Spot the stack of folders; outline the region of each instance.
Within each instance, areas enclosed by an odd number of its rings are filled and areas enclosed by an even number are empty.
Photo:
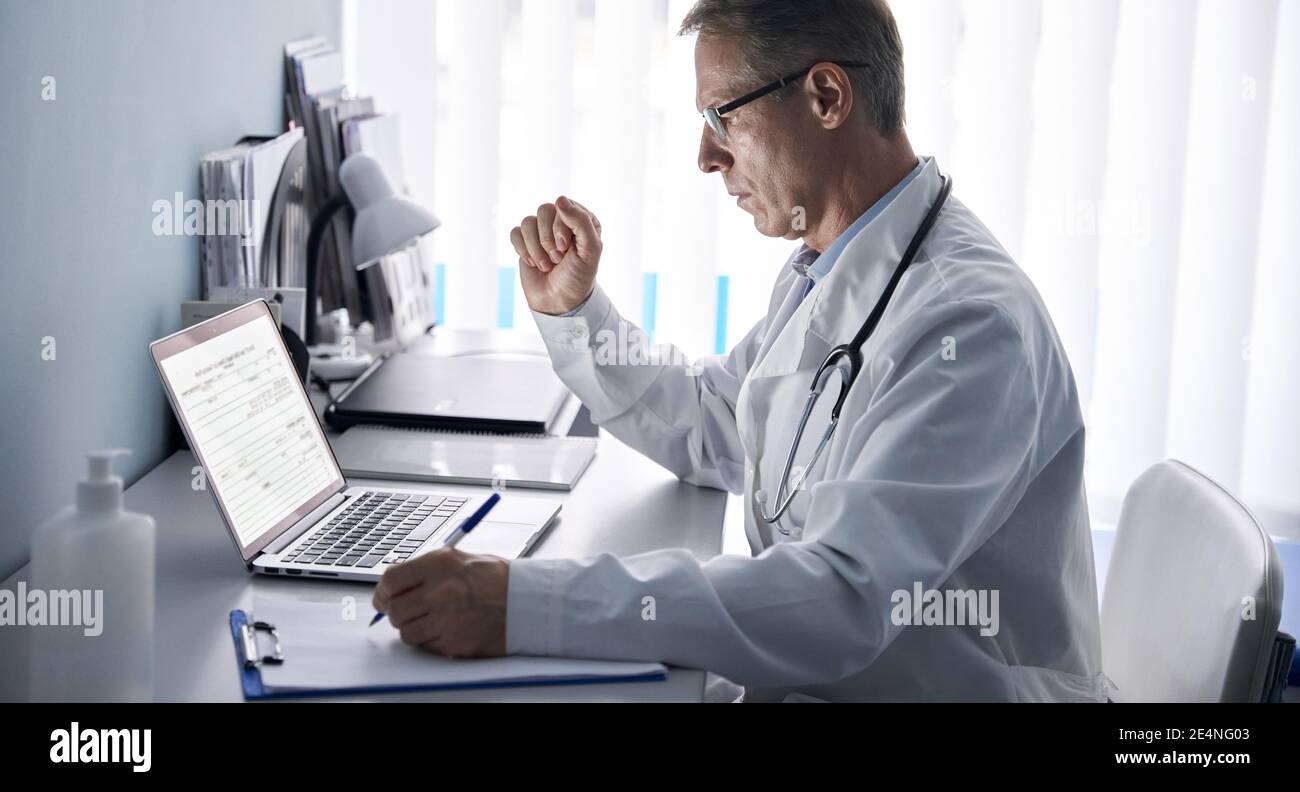
[[[272,233],[273,211],[283,175],[295,149],[303,139],[303,131],[295,129],[273,138],[246,138],[232,147],[207,154],[200,160],[200,180],[203,202],[201,256],[203,295],[207,298],[217,288],[277,287],[303,285],[307,228],[301,205],[278,219],[285,223],[286,233]],[[272,240],[283,240],[283,245],[272,255],[265,255],[264,249]],[[287,201],[282,199],[280,210],[284,214]]]
[[[308,143],[308,204],[313,214],[330,199],[337,187],[337,163],[330,158],[338,127],[328,125],[328,109],[347,101],[350,113],[365,114],[373,111],[373,103],[357,107],[356,100],[346,99],[342,53],[322,37],[310,37],[285,44],[286,94],[286,111],[292,123],[306,132]],[[320,253],[319,293],[325,308],[346,307],[352,316],[361,316],[361,301],[355,272],[347,255],[350,245],[345,213],[339,213],[325,234]]]
[[[377,113],[372,98],[350,96],[343,80],[343,60],[340,51],[321,37],[312,37],[285,44],[286,110],[293,124],[305,130],[307,138],[309,206],[320,207],[342,190],[337,173],[345,157],[362,151],[376,158],[396,192],[406,193],[398,116]],[[325,233],[320,254],[320,297],[326,310],[344,306],[353,318],[364,317],[374,324],[374,337],[378,342],[423,332],[432,324],[432,256],[419,245],[391,255],[359,274],[351,257],[351,231],[346,213],[338,213]]]

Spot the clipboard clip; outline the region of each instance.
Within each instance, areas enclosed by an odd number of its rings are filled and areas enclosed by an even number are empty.
[[[277,665],[284,663],[284,655],[275,626],[263,621],[257,621],[250,624],[246,623],[239,628],[243,645],[244,667],[248,669],[252,669],[264,664]],[[273,654],[260,656],[255,633],[259,630],[268,633],[274,642]]]

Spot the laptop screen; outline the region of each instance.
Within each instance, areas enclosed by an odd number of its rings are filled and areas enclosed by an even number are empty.
[[[246,560],[288,527],[343,487],[343,478],[265,302],[256,301],[157,342],[150,347],[174,409],[203,468],[204,475]]]

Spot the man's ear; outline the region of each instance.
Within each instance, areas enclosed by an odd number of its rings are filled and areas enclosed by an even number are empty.
[[[804,80],[805,95],[816,118],[825,129],[834,129],[844,124],[852,112],[854,101],[852,86],[844,69],[834,63],[822,62],[814,66]]]

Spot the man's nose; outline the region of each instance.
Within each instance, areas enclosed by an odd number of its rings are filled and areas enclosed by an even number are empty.
[[[697,162],[699,169],[705,173],[709,173],[729,170],[734,162],[729,152],[721,144],[706,122],[703,127]]]

